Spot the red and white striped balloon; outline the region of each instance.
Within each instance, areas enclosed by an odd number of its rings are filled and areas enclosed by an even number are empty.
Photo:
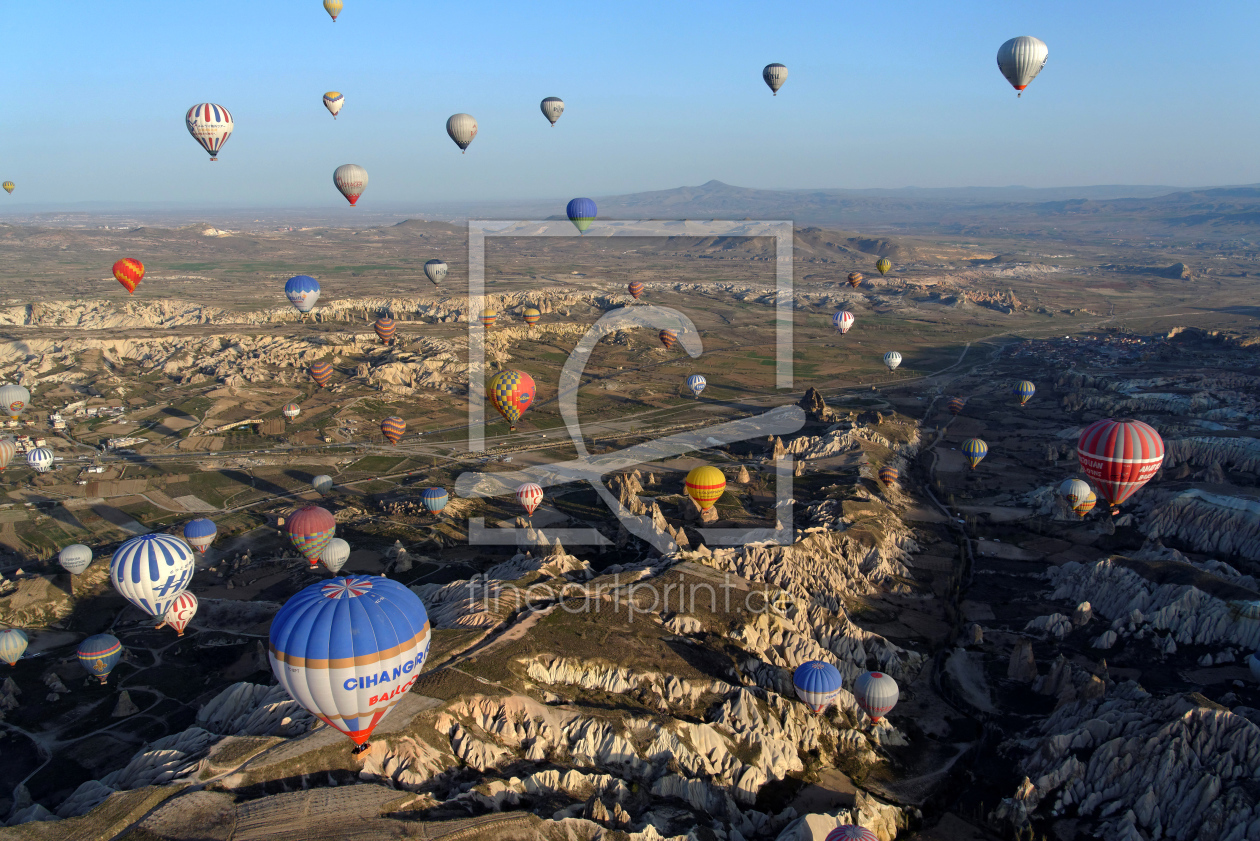
[[[1154,428],[1144,422],[1128,419],[1121,420],[1103,419],[1092,424],[1083,431],[1078,441],[1078,458],[1083,471],[1094,482],[1100,496],[1110,503],[1113,514],[1118,510],[1118,506],[1149,481],[1162,466],[1165,450],[1161,436]]]
[[[174,599],[163,618],[163,622],[158,627],[170,626],[177,631],[178,636],[183,636],[185,629],[196,614],[199,604],[195,595],[190,592],[185,591]]]
[[[543,490],[537,483],[526,483],[517,488],[517,499],[531,517],[544,498]]]

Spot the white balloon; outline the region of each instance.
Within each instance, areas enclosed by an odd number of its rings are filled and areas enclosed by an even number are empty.
[[[191,107],[186,114],[186,125],[189,132],[198,143],[211,155],[210,160],[216,162],[218,153],[234,131],[234,121],[227,109],[214,103],[200,103]]]
[[[424,264],[424,271],[426,275],[435,286],[440,284],[442,280],[446,277],[449,269],[448,265],[445,261],[438,259],[431,259]]]
[[[564,111],[565,106],[563,101],[557,97],[548,97],[541,101],[541,111],[553,127]]]
[[[347,561],[351,550],[348,542],[341,538],[333,537],[320,554],[319,559],[332,573],[337,574]]]
[[[889,675],[878,672],[866,672],[859,676],[854,686],[853,693],[858,704],[870,717],[876,723],[893,708],[899,699],[899,689],[895,680]]]
[[[88,546],[81,544],[72,544],[62,549],[59,554],[59,564],[74,576],[80,574],[88,568],[93,558],[93,553]]]
[[[777,97],[777,91],[782,87],[788,76],[788,70],[784,65],[777,63],[773,63],[766,66],[763,70],[763,79]]]
[[[8,384],[0,387],[0,409],[8,413],[11,419],[17,419],[29,404],[31,399],[30,393],[25,387],[15,384]]]
[[[323,102],[327,110],[333,115],[335,120],[344,103],[344,96],[340,93],[335,91],[331,91],[323,94]]]
[[[40,447],[29,452],[27,456],[28,465],[35,469],[38,473],[47,473],[52,469],[54,461],[54,453],[50,448],[44,447]]]
[[[902,357],[900,353],[895,351],[890,351],[884,355],[883,359],[884,363],[888,368],[890,372],[894,371],[902,362]]]
[[[332,490],[334,484],[334,480],[330,475],[322,474],[315,477],[312,481],[312,485],[315,490],[321,494],[325,494]]]
[[[110,575],[113,586],[122,596],[153,617],[163,617],[174,601],[190,584],[194,569],[194,552],[184,540],[169,534],[152,533],[133,538],[122,544],[113,554],[110,564]]]
[[[466,150],[476,136],[478,131],[477,121],[470,115],[465,113],[451,115],[446,124],[447,133],[462,150]]]
[[[355,164],[347,164],[338,167],[334,173],[334,184],[353,207],[368,185],[368,175],[365,169]]]
[[[1048,49],[1046,44],[1039,39],[1031,36],[1019,36],[1005,42],[1000,48],[997,55],[997,61],[1000,72],[1020,94],[1042,70],[1048,58]]]

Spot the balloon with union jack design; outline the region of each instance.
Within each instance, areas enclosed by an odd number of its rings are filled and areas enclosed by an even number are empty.
[[[518,501],[525,509],[527,514],[531,516],[541,503],[544,497],[543,489],[537,483],[525,483],[518,487],[516,494]]]
[[[403,584],[384,577],[351,575],[310,585],[289,599],[275,616],[269,633],[269,659],[273,673],[292,699],[323,722],[347,736],[356,744],[355,754],[367,748],[373,729],[413,685],[426,661],[431,640],[431,626],[420,598]]]
[[[193,137],[210,155],[210,161],[217,161],[217,155],[234,130],[234,121],[227,109],[220,105],[209,103],[200,103],[191,107],[186,114],[186,125],[189,132]]]
[[[1149,481],[1162,466],[1165,450],[1161,436],[1154,428],[1143,422],[1130,419],[1119,420],[1101,419],[1083,430],[1078,441],[1078,458],[1084,473],[1093,480],[1100,497],[1109,503],[1113,515],[1118,511],[1118,507]]]
[[[193,593],[185,591],[176,598],[163,616],[163,622],[156,627],[159,629],[165,626],[169,626],[175,630],[180,637],[184,636],[184,631],[195,615],[199,605],[197,597]]]
[[[194,567],[194,552],[184,540],[169,534],[152,533],[135,537],[123,543],[112,555],[110,565],[110,577],[115,590],[133,604],[153,617],[162,617],[175,599],[190,585]]]

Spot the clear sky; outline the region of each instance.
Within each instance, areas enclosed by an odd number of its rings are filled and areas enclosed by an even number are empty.
[[[317,0],[138,0],[106,4],[74,0],[5,3],[0,112],[0,176],[20,185],[8,205],[87,201],[164,202],[276,206],[337,204],[330,174],[342,162],[368,169],[371,183],[360,204],[605,195],[719,181],[762,188],[1131,184],[1210,185],[1260,182],[1260,71],[1254,44],[1260,9],[1255,1],[1180,3],[1127,0],[784,2],[435,2],[416,0],[349,0],[335,25]],[[1004,39],[1033,34],[1049,44],[1049,63],[1020,101],[996,68],[995,52]],[[232,109],[237,129],[214,165],[186,132],[182,119],[188,106],[207,99]],[[481,132],[464,157],[444,133],[445,119],[460,110],[476,116]],[[775,60],[788,66],[791,76],[776,98],[759,78],[762,66]],[[564,98],[567,111],[553,130],[537,106],[549,94]],[[345,93],[347,103],[336,123],[323,108],[320,95],[331,88]]]

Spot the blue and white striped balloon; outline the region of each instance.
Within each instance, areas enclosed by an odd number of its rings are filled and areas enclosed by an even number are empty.
[[[174,600],[190,585],[194,567],[194,552],[184,540],[169,534],[147,534],[127,540],[112,555],[110,567],[110,575],[113,586],[123,597],[152,616],[162,619]]]
[[[28,465],[32,467],[36,472],[43,473],[47,473],[52,469],[54,462],[54,454],[52,449],[47,447],[39,447],[29,452],[27,458]]]
[[[808,661],[797,668],[794,673],[794,686],[798,697],[817,713],[824,709],[840,694],[842,686],[842,676],[836,667],[823,661]]]
[[[10,628],[8,629],[0,630],[0,659],[12,666],[21,658],[29,643],[26,633],[20,629]]]
[[[686,381],[687,387],[692,391],[694,396],[698,397],[707,385],[707,380],[703,375],[693,374]]]
[[[317,280],[312,277],[304,275],[300,275],[289,278],[285,285],[285,294],[289,301],[299,312],[308,313],[314,308],[321,294],[320,287]]]
[[[185,524],[183,531],[184,539],[198,552],[204,553],[213,541],[217,533],[217,528],[214,522],[207,518],[197,518]]]

